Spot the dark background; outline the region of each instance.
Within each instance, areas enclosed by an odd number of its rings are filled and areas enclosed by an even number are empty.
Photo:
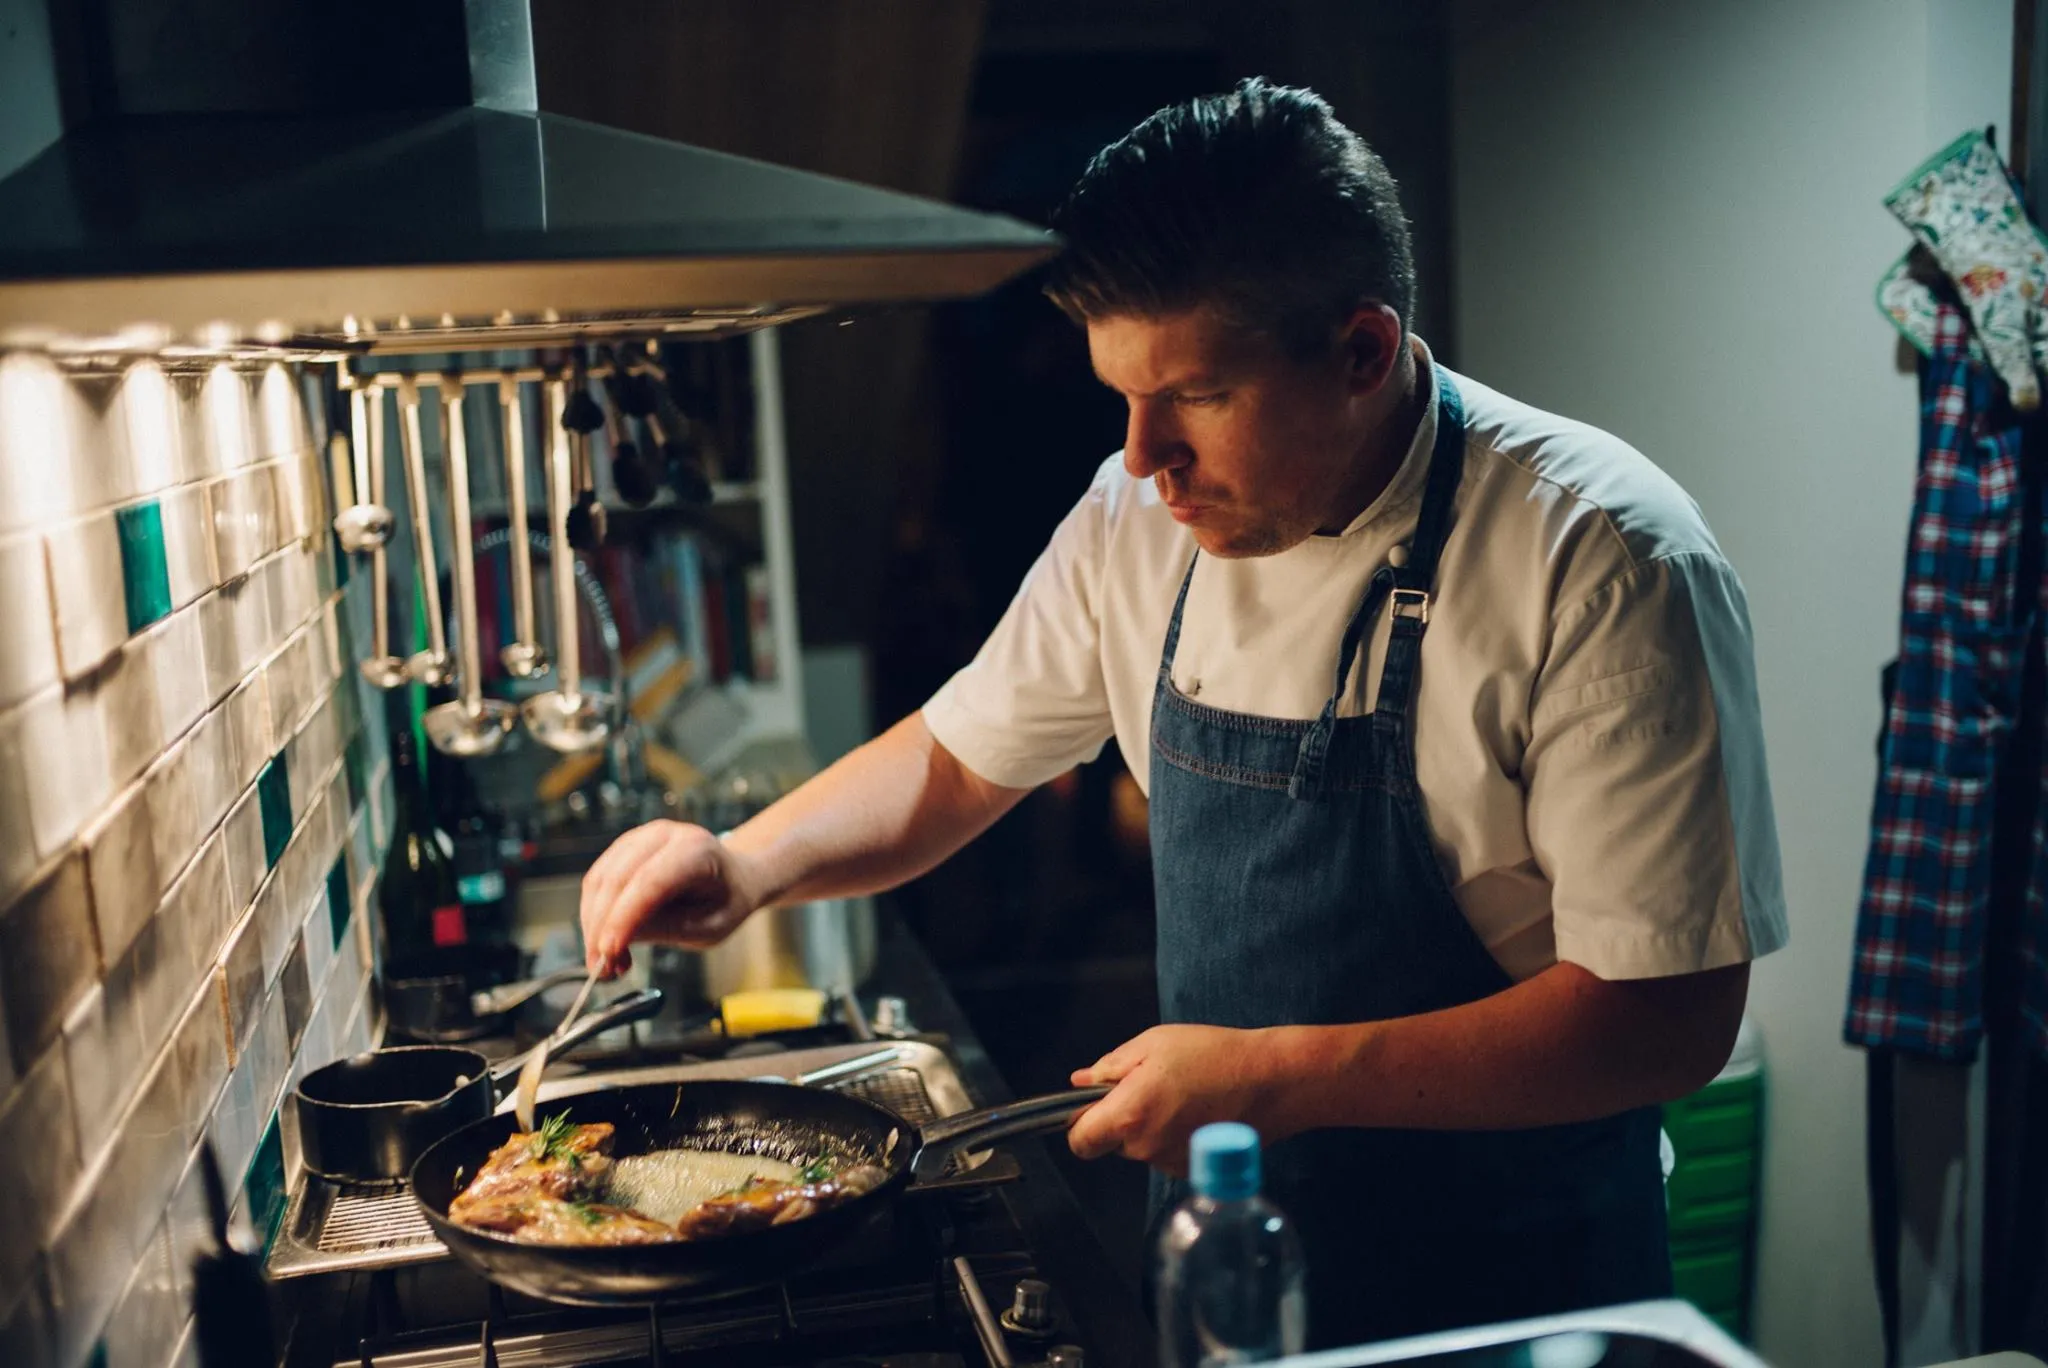
[[[1287,0],[1255,6],[1181,0],[878,0],[786,3],[538,0],[534,12],[544,108],[1043,222],[1095,152],[1158,107],[1256,75],[1318,89],[1391,165],[1414,225],[1419,273],[1418,329],[1449,359],[1446,36],[1436,7],[1356,0]],[[782,334],[801,625],[806,646],[862,649],[878,728],[915,709],[975,652],[1058,521],[1122,438],[1122,403],[1093,379],[1082,334],[1042,297],[1034,275],[971,303],[866,313],[789,327]],[[893,898],[944,969],[1007,1079],[1022,1093],[1066,1087],[1067,1075],[1153,1022],[1152,914],[1142,801],[1113,744],[1098,759],[1038,791],[974,846]],[[1131,1272],[1140,1257],[1143,1171],[1115,1160],[1068,1168],[1107,1243]]]
[[[1441,7],[1373,0],[952,0],[612,1],[534,0],[542,108],[1043,222],[1096,151],[1161,106],[1256,76],[1316,88],[1390,163],[1416,231],[1419,330],[1445,358],[1455,358],[1448,327],[1448,73]],[[1081,335],[1027,278],[975,302],[858,313],[785,328],[781,342],[804,645],[861,649],[877,728],[910,713],[969,659],[1098,465],[1122,444],[1122,403],[1095,382]],[[1039,790],[968,850],[896,895],[1018,1093],[1065,1087],[1069,1073],[1155,1021],[1150,880],[1142,799],[1113,744],[1095,761]],[[1127,1162],[1068,1165],[1111,1250],[1134,1272],[1141,1253],[1142,1169]]]

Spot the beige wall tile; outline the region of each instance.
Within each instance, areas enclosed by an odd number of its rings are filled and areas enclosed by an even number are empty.
[[[119,539],[114,518],[109,512],[98,512],[77,520],[49,527],[44,535],[54,607],[59,662],[66,680],[75,680],[96,667],[127,638],[126,604]]]
[[[183,1119],[188,1132],[196,1136],[198,1127],[211,1112],[227,1075],[227,1052],[220,978],[217,968],[206,974],[174,1031],[172,1041],[189,1111]]]
[[[215,541],[204,486],[192,484],[164,491],[159,500],[164,532],[172,605],[181,608],[214,587],[217,581]]]
[[[253,908],[230,932],[219,956],[219,964],[225,988],[226,1034],[230,1063],[235,1062],[253,1032],[262,1003],[265,983],[261,950],[261,935]]]
[[[80,1174],[64,1051],[49,1050],[4,1105],[0,1105],[0,1153],[37,1156],[37,1163],[15,1166],[10,1172],[8,1227],[14,1237],[0,1241],[0,1300],[19,1289],[33,1253],[51,1234]]]
[[[259,458],[261,444],[258,437],[250,377],[223,363],[207,373],[201,390],[201,409],[210,465],[219,471],[228,472],[247,466]]]
[[[90,421],[69,379],[51,359],[22,350],[0,354],[0,531],[47,525],[92,506],[82,501],[77,483],[86,478],[88,462],[70,458],[80,447],[79,433]]]
[[[32,532],[0,537],[0,641],[7,642],[7,650],[0,653],[0,707],[7,706],[47,686],[58,677],[53,611],[42,539]]]
[[[30,878],[38,864],[21,736],[22,718],[17,712],[0,711],[0,905],[4,905]]]
[[[8,1032],[17,1070],[26,1075],[58,1037],[63,1021],[97,976],[98,958],[83,853],[75,853],[61,861],[0,914],[0,997],[8,1018]]]
[[[219,826],[226,816],[238,791],[238,771],[231,724],[226,708],[215,708],[205,713],[191,731],[187,741],[192,749],[190,759],[190,780],[199,831],[204,834]]]
[[[119,1166],[105,1162],[82,1177],[72,1204],[63,1216],[49,1251],[52,1300],[58,1327],[58,1340],[64,1361],[74,1362],[91,1347],[135,1265],[137,1252],[128,1234],[128,1195]]]
[[[178,1300],[172,1271],[169,1240],[160,1217],[157,1229],[144,1240],[138,1262],[105,1327],[106,1368],[161,1368],[183,1325],[187,1312]]]
[[[188,1105],[175,1051],[167,1050],[156,1058],[140,1083],[133,1105],[122,1118],[114,1153],[134,1197],[130,1233],[139,1241],[160,1224],[173,1194],[193,1136],[182,1116]]]
[[[132,1002],[110,1002],[107,992],[109,984],[130,995],[137,985],[125,976],[116,976],[107,983],[92,987],[65,1021],[63,1045],[71,1088],[74,1127],[80,1155],[90,1167],[113,1141],[116,1118],[140,1079],[143,1062],[133,1041],[124,1038],[119,1024],[132,1021]]]
[[[181,873],[198,848],[202,834],[199,807],[194,795],[193,758],[198,749],[189,735],[168,748],[144,775],[145,800],[148,807],[154,865],[162,882],[167,885]]]
[[[267,865],[259,806],[255,790],[247,789],[235,802],[223,827],[223,841],[231,904],[236,916],[251,905],[267,872]]]
[[[67,693],[59,686],[54,686],[19,706],[19,738],[37,852],[42,859],[52,858],[70,844],[81,827],[107,802],[113,790],[107,767],[105,734],[94,693],[83,691]]]
[[[132,639],[118,651],[109,664],[89,681],[106,737],[105,750],[110,781],[118,788],[132,781],[161,751],[166,739],[157,693],[153,654],[158,638],[153,632]]]
[[[232,923],[244,910],[234,907],[229,880],[225,830],[208,839],[191,865],[168,893],[157,915],[160,922],[180,928],[173,935],[183,954],[187,985],[175,995],[174,1010],[181,1010],[201,975],[213,966]]]
[[[153,669],[161,735],[167,740],[184,734],[213,701],[207,682],[201,609],[195,604],[179,610],[137,638],[144,643]]]
[[[230,694],[225,705],[233,738],[238,787],[247,787],[275,752],[276,744],[272,724],[268,690],[262,673],[248,676],[244,684]]]
[[[103,962],[115,962],[124,951],[143,922],[155,912],[162,890],[154,858],[152,830],[144,786],[137,782],[117,795],[103,814],[80,835],[86,852],[94,918]]]
[[[210,702],[218,703],[242,678],[233,598],[223,590],[202,596],[193,607],[200,615],[200,630],[207,684],[207,695]]]

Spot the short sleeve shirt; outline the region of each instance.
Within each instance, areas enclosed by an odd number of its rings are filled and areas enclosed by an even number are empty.
[[[1460,908],[1501,966],[1517,980],[1564,959],[1609,979],[1669,976],[1746,961],[1782,946],[1787,928],[1744,589],[1691,498],[1643,455],[1610,434],[1530,407],[1455,375],[1468,414],[1464,465],[1421,656],[1413,729],[1416,772],[1434,845]],[[1107,461],[1058,528],[980,652],[929,700],[923,714],[936,739],[976,774],[1001,785],[1031,788],[1092,757],[1114,737],[1141,788],[1148,785],[1150,713],[1167,622],[1196,545],[1146,482],[1127,475],[1120,454]],[[1316,717],[1332,691],[1342,633],[1371,576],[1412,537],[1438,416],[1428,352],[1416,342],[1429,406],[1402,466],[1381,496],[1339,535],[1318,535],[1270,557],[1196,560],[1173,673],[1179,689],[1213,707],[1295,720]],[[1340,716],[1371,711],[1389,628],[1382,612],[1339,701]]]

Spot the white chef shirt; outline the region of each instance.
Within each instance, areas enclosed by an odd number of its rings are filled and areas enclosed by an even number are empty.
[[[1423,644],[1413,726],[1416,770],[1434,846],[1463,913],[1504,970],[1519,980],[1563,959],[1608,979],[1658,977],[1744,962],[1785,944],[1787,927],[1744,590],[1690,497],[1648,459],[1618,439],[1454,375],[1466,409],[1464,467]],[[1165,630],[1195,543],[1146,481],[1128,476],[1120,453],[1106,462],[1051,539],[986,644],[923,708],[934,737],[973,772],[1001,786],[1035,787],[1094,755],[1114,735],[1140,787],[1148,786],[1150,714]],[[1175,684],[1210,707],[1290,719],[1313,719],[1330,696],[1341,635],[1371,576],[1412,537],[1439,412],[1427,349],[1417,339],[1419,381],[1430,395],[1427,412],[1395,479],[1339,536],[1315,536],[1274,556],[1196,561],[1174,668]],[[1371,711],[1390,627],[1382,610],[1338,708],[1342,716]]]

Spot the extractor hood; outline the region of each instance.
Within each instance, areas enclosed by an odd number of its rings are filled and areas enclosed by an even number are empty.
[[[341,7],[306,6],[299,0],[26,0],[45,11],[63,134],[0,182],[0,345],[76,349],[219,350],[251,345],[404,352],[543,345],[594,332],[717,333],[750,329],[846,305],[973,296],[1050,256],[1056,239],[1022,222],[538,112],[527,0],[400,0]]]

